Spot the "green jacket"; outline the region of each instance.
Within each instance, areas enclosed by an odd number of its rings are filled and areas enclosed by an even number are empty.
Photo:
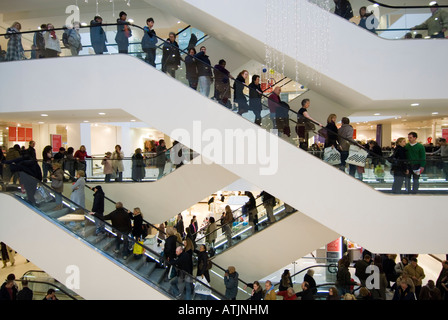
[[[439,9],[429,18],[424,22],[421,24],[414,27],[416,29],[426,29],[428,30],[428,34],[429,36],[437,34],[441,32],[443,28],[444,28],[448,29],[448,12],[443,10]]]
[[[426,167],[426,152],[424,147],[422,144],[418,143],[413,146],[408,143],[407,143],[405,147],[406,151],[406,156],[409,161],[410,165],[415,165],[419,164],[421,168],[422,167]]]

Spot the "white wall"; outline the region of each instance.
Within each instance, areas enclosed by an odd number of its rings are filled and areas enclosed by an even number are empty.
[[[85,244],[75,236],[66,232],[61,228],[55,225],[9,195],[0,192],[0,200],[2,204],[2,209],[0,213],[0,232],[2,240],[43,270],[63,284],[67,284],[73,274],[72,269],[66,269],[74,266],[79,269],[79,289],[73,289],[83,298],[89,300],[164,300],[168,298],[110,260]],[[126,288],[125,294],[122,289]]]

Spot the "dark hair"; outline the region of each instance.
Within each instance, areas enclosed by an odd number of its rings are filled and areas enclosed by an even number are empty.
[[[219,60],[219,63],[217,64],[221,65],[226,64],[226,61],[223,59]]]
[[[301,103],[302,107],[308,102],[311,100],[309,99],[305,98],[307,99],[303,99]]]
[[[97,16],[94,17],[95,22],[97,19],[102,19],[102,17],[97,15]]]
[[[255,82],[257,78],[260,78],[260,76],[255,74],[255,75],[252,76],[252,82]]]
[[[411,132],[407,135],[411,135],[415,138],[419,137],[418,136],[416,132]]]
[[[47,294],[50,294],[55,293],[55,290],[51,288],[49,290],[48,288]]]
[[[154,22],[154,19],[151,17],[146,20],[147,24],[149,22]]]
[[[124,15],[128,16],[127,15],[124,11],[121,11],[119,14],[120,19],[123,15]]]
[[[22,280],[22,286],[27,286],[28,284],[28,280]]]
[[[9,274],[7,277],[7,280],[15,280],[16,279],[15,274],[11,274],[13,273]]]
[[[74,148],[73,147],[69,147],[67,150],[67,154],[73,154],[74,150]]]
[[[200,49],[201,51],[203,47],[205,49],[207,48],[205,46],[201,46]]]
[[[160,139],[159,141],[159,145],[165,142],[164,139]]]
[[[214,223],[215,221],[214,217],[210,217],[209,221],[210,223]]]
[[[349,118],[346,117],[342,117],[341,122],[343,124],[349,124],[350,122]]]

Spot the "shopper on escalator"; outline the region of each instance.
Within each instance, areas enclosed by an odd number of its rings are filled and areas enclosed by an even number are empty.
[[[104,52],[108,52],[108,50],[106,46],[107,38],[103,28],[101,27],[103,20],[100,16],[95,16],[93,20],[90,23],[90,37],[92,46],[94,50],[95,54],[103,54]]]
[[[334,0],[335,5],[335,9],[334,13],[339,16],[347,20],[351,19],[353,16],[353,11],[350,2],[347,0]]]
[[[163,47],[162,64],[162,71],[168,73],[171,77],[175,78],[175,71],[179,68],[181,59],[179,50],[179,46],[175,39],[176,39],[176,35],[174,32],[170,32],[169,37],[166,41]]]
[[[146,54],[145,61],[149,64],[154,67],[156,67],[155,61],[156,57],[156,47],[158,39],[156,35],[156,33],[153,28],[154,26],[154,20],[153,18],[149,18],[145,21],[147,25],[143,28],[144,30],[144,35],[142,41],[142,49]]]
[[[241,115],[245,113],[249,110],[249,108],[246,97],[243,91],[244,90],[246,81],[249,75],[248,71],[246,70],[242,70],[238,75],[234,82],[234,87],[233,85],[234,93],[234,102],[237,106],[238,110],[237,112],[240,116]]]
[[[213,77],[211,63],[209,57],[206,53],[206,47],[201,45],[200,51],[194,56],[197,61],[198,79],[199,92],[204,96],[209,97],[210,92],[210,88],[213,81]]]
[[[394,179],[392,187],[392,193],[396,194],[400,194],[404,182],[407,175],[409,175],[409,166],[407,162],[405,144],[406,146],[406,139],[403,137],[399,137],[396,142],[396,146],[393,154],[391,158],[392,162],[391,172],[393,172]]]
[[[96,230],[95,235],[104,234],[105,232],[104,227],[104,223],[101,221],[105,218],[103,217],[104,211],[104,204],[105,196],[104,191],[103,191],[101,186],[98,185],[92,189],[94,191],[93,198],[94,196],[92,210],[90,210],[94,213],[95,219]]]
[[[116,209],[107,215],[102,218],[106,221],[111,219],[112,227],[118,231],[116,239],[116,243],[114,252],[117,254],[120,252],[119,249],[121,244],[123,243],[122,253],[123,255],[123,259],[126,260],[129,253],[129,235],[132,230],[132,226],[130,217],[128,212],[123,206],[122,202],[116,202]]]
[[[261,101],[263,94],[261,87],[260,80],[260,76],[258,75],[253,75],[252,77],[252,81],[249,85],[249,103],[250,109],[254,114],[255,115],[255,119],[254,123],[258,125],[261,125],[261,119],[262,103]]]
[[[410,29],[415,30],[428,29],[428,35],[432,38],[445,38],[445,33],[448,28],[448,12],[441,9],[437,3],[430,5],[431,6],[430,10],[432,15],[425,21],[421,24]]]
[[[118,49],[119,53],[123,53],[128,54],[129,39],[132,35],[132,31],[129,25],[129,21],[126,21],[128,15],[124,12],[122,10],[119,14],[119,19],[117,19],[117,31],[116,35],[115,40],[118,46]]]

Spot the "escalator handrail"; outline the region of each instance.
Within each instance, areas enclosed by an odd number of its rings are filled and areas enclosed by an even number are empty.
[[[43,284],[54,287],[60,291],[67,296],[74,300],[78,300],[77,298],[73,296],[65,290],[58,286],[58,285],[48,282],[44,281],[34,280],[23,279],[23,277],[19,279],[14,280],[20,282],[27,281],[28,283],[32,283]]]
[[[375,0],[366,0],[374,4],[378,5],[382,7],[396,9],[410,9],[427,8],[431,8],[435,6],[427,5],[421,5],[415,6],[411,5],[407,6],[399,5],[398,6],[390,5],[379,2],[378,2]],[[448,7],[448,5],[445,5],[439,4],[438,7]]]

